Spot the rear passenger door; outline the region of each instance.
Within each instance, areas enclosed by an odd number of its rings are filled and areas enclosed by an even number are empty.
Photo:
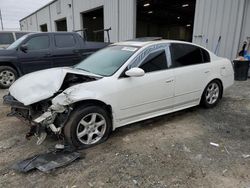
[[[67,33],[57,33],[59,34],[54,34],[54,49],[52,53],[53,61],[53,66],[56,67],[72,66],[76,64],[81,60],[80,49],[79,42],[78,44],[77,40],[73,34]]]
[[[209,53],[205,50],[194,45],[189,44],[177,43],[172,43],[170,46],[171,55],[172,61],[170,67],[174,70],[175,78],[175,108],[179,109],[184,107],[196,105],[199,101],[203,91],[208,78],[211,72],[210,64],[210,60]]]

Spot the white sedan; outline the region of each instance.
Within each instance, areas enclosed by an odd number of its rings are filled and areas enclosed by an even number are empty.
[[[223,91],[234,83],[234,72],[231,62],[227,59],[219,57],[202,47],[191,43],[166,40],[144,42],[136,41],[130,41],[113,44],[87,58],[73,68],[55,68],[36,72],[23,76],[10,87],[10,94],[4,97],[4,102],[12,106],[11,115],[27,120],[32,125],[31,130],[27,136],[37,135],[39,145],[45,138],[48,133],[64,136],[70,145],[86,148],[105,141],[112,130],[125,125],[162,115],[188,108],[201,104],[205,107],[210,108],[216,106],[222,97]]]

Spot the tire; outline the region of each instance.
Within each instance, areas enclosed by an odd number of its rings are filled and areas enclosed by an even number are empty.
[[[213,80],[207,85],[202,95],[201,101],[201,105],[206,108],[212,108],[216,106],[219,102],[222,97],[222,86],[220,82],[216,80]]]
[[[110,119],[106,111],[102,108],[98,106],[91,105],[89,106],[83,106],[74,110],[71,114],[69,119],[64,128],[64,134],[67,144],[68,144],[79,149],[80,148],[85,149],[101,143],[107,140],[111,132],[112,128],[112,124]],[[92,140],[90,141],[89,139],[92,135]],[[96,117],[94,122],[94,117]]]
[[[2,89],[6,89],[10,87],[14,82],[17,79],[18,75],[16,71],[16,70],[11,67],[7,66],[0,66],[0,88]]]

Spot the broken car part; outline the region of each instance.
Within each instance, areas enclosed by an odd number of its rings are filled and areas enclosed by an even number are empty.
[[[37,155],[34,156],[16,163],[12,167],[12,169],[16,170],[19,172],[28,172],[32,170],[37,169],[43,172],[47,173],[57,168],[65,166],[80,158],[80,153],[72,151],[63,151],[59,150],[61,151],[54,151],[43,154]]]

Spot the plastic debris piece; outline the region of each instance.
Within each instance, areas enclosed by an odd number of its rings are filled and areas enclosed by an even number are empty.
[[[225,174],[228,170],[226,168],[224,171],[223,169],[223,174]]]
[[[219,147],[219,144],[211,142],[210,141],[210,145],[217,147]]]
[[[47,136],[47,133],[45,132],[41,132],[39,136],[37,136],[38,141],[37,139],[37,145],[41,145],[45,140]]]
[[[136,185],[138,185],[138,181],[134,179],[133,178],[133,183]]]
[[[230,153],[227,148],[228,147],[224,146],[225,150],[229,155]]]
[[[55,147],[55,149],[59,150],[63,150],[65,148],[63,144],[56,144]]]
[[[55,169],[60,167],[65,166],[80,158],[80,153],[76,152],[62,151],[53,151],[48,153],[37,155],[21,161],[13,165],[12,168],[13,169],[20,172],[28,172],[32,170],[37,169],[43,172],[45,172],[47,173]]]
[[[249,158],[250,158],[250,155],[243,154],[242,156],[244,159]]]

